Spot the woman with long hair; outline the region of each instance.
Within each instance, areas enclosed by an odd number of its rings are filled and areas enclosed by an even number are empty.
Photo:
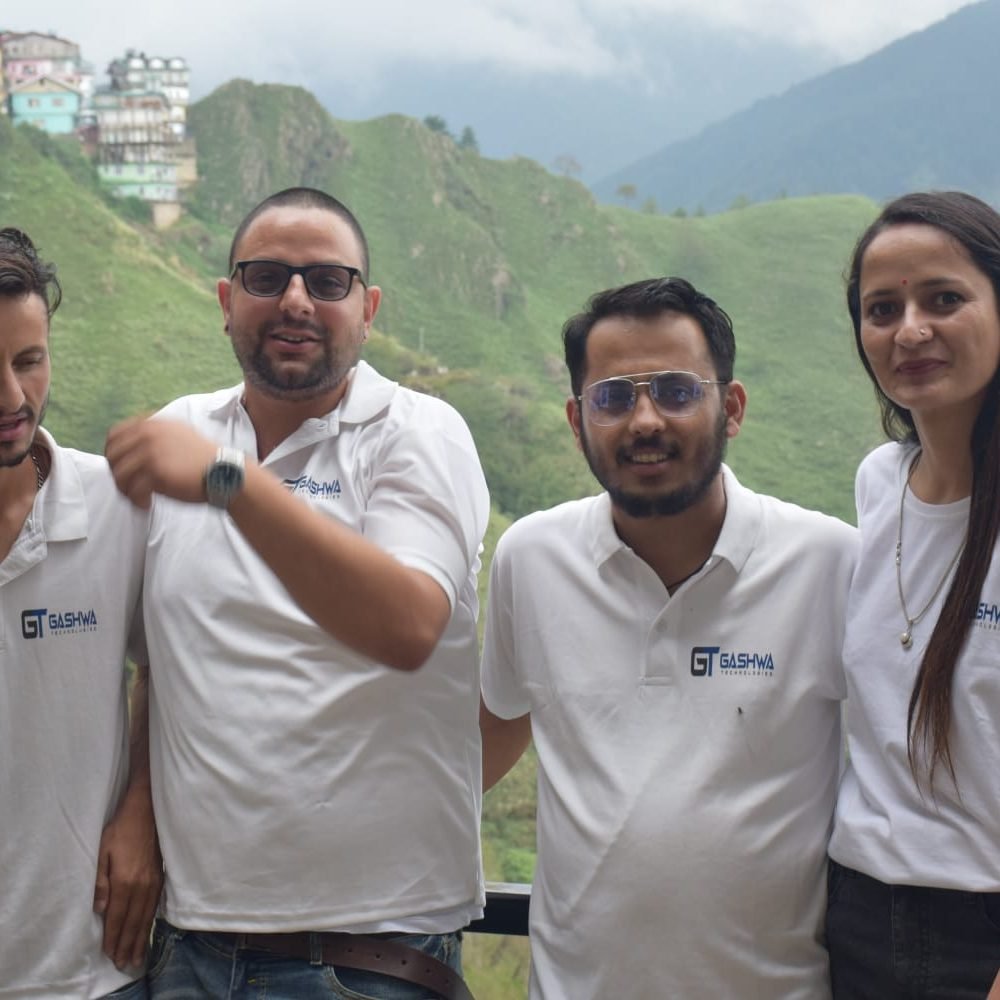
[[[966,193],[910,193],[888,204],[856,244],[848,276],[847,299],[860,358],[875,388],[888,441],[866,457],[857,472],[856,495],[862,549],[851,592],[844,654],[848,683],[847,715],[849,759],[838,802],[831,851],[827,933],[836,1000],[943,998],[985,998],[1000,969],[1000,559],[996,559],[1000,513],[1000,214]]]

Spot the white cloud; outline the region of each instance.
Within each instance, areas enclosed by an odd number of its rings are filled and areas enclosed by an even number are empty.
[[[584,0],[368,0],[300,0],[287,7],[272,0],[178,0],[147,4],[138,15],[132,0],[106,0],[99,7],[74,0],[53,0],[25,9],[9,28],[49,30],[78,41],[101,75],[109,60],[131,46],[149,53],[185,55],[192,67],[196,97],[233,76],[306,85],[319,77],[370,88],[386,65],[482,63],[528,74],[540,72],[596,77],[637,72],[630,51],[622,51],[621,31],[615,30],[617,50],[609,40],[611,27],[619,29],[633,19],[637,27],[673,17],[746,32],[751,37],[826,48],[846,60],[857,58],[907,33],[921,29],[963,5],[962,0],[910,0],[905,5],[846,0],[829,3],[807,0]]]
[[[622,16],[625,12],[638,13],[648,17],[678,15],[722,28],[737,29],[759,38],[827,48],[846,61],[860,58],[902,36],[924,28],[968,4],[970,0],[909,0],[905,2],[873,2],[869,0],[837,0],[831,3],[820,0],[709,0],[598,0],[580,0],[581,5],[596,17]]]

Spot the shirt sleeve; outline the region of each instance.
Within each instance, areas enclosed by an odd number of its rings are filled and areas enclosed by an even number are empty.
[[[483,700],[487,708],[495,715],[502,718],[516,718],[531,711],[531,703],[527,689],[522,682],[517,660],[518,651],[513,609],[513,584],[509,552],[510,532],[499,541],[491,567],[483,645],[481,679]]]
[[[364,536],[408,566],[426,572],[443,588],[452,607],[473,570],[478,569],[481,545],[489,517],[489,497],[485,479],[470,431],[456,410],[438,400],[431,400],[414,410],[406,422],[395,421],[387,429],[372,466],[370,488],[362,529]]]

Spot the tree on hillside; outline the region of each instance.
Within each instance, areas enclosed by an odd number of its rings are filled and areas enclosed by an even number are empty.
[[[637,197],[637,188],[635,184],[627,182],[619,185],[616,191],[617,196],[626,204],[630,203]]]
[[[450,136],[446,122],[444,118],[438,115],[428,115],[423,120],[423,124],[429,129],[434,132]]]
[[[458,144],[461,149],[469,150],[478,153],[479,151],[479,145],[474,131],[471,126],[466,125],[464,128],[458,141]]]
[[[580,163],[570,154],[563,153],[557,156],[553,162],[555,169],[565,177],[578,177],[582,171]]]
[[[651,196],[644,200],[641,207],[641,211],[646,214],[654,215],[659,213],[659,207],[656,198]]]

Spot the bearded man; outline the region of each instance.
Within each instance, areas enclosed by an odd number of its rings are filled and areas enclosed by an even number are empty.
[[[489,787],[513,765],[533,737],[538,755],[537,865],[531,898],[531,1000],[756,997],[814,1000],[829,996],[828,958],[823,942],[826,859],[840,764],[840,704],[846,693],[840,657],[848,586],[854,560],[855,530],[834,519],[749,491],[723,463],[726,444],[742,427],[748,394],[733,376],[735,341],[731,322],[721,307],[682,278],[655,278],[599,293],[562,330],[572,392],[566,406],[570,427],[603,493],[522,518],[501,538],[492,564],[483,658],[484,786]]]
[[[152,997],[331,997],[370,995],[400,999],[467,996],[460,975],[460,929],[481,914],[484,896],[478,834],[480,793],[476,572],[490,503],[475,446],[463,419],[443,401],[402,388],[358,359],[381,300],[381,289],[370,282],[368,244],[354,214],[325,192],[297,187],[271,196],[251,211],[234,235],[228,276],[217,284],[224,325],[244,374],[242,385],[175,401],[153,419],[129,421],[111,430],[106,450],[121,491],[151,513],[145,601],[151,680],[151,768],[166,874],[164,912],[154,931],[149,980]]]

